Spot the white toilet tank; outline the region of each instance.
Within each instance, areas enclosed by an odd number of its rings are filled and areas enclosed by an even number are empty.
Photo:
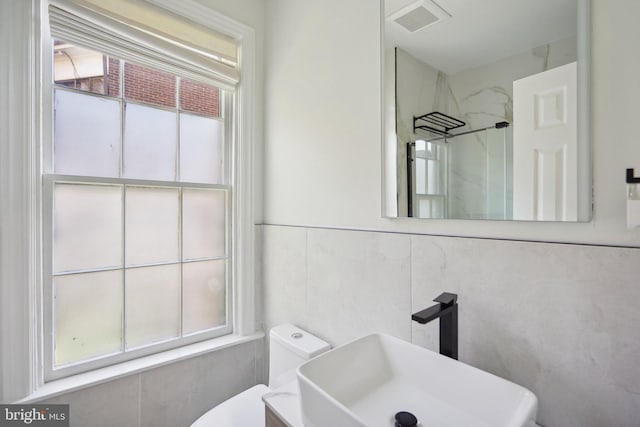
[[[273,389],[292,381],[296,378],[296,368],[303,363],[312,358],[330,349],[330,344],[311,334],[291,324],[285,324],[274,327],[270,330],[269,373],[269,387]]]
[[[265,427],[265,406],[262,400],[262,396],[276,388],[286,384],[296,379],[296,367],[313,357],[330,349],[329,344],[307,332],[290,324],[284,324],[272,328],[270,332],[270,355],[269,388],[261,384],[253,387],[231,398],[208,411],[194,422],[190,427]]]

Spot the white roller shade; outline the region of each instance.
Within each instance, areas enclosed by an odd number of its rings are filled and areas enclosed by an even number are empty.
[[[230,89],[238,83],[240,75],[237,66],[237,46],[235,41],[220,34],[145,3],[128,0],[51,0],[49,8],[50,25],[52,36],[57,39],[100,51],[113,56],[220,87]]]

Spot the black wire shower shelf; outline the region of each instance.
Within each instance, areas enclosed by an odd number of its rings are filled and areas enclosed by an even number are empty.
[[[431,112],[421,116],[414,116],[414,133],[418,129],[438,134],[439,135],[447,135],[451,130],[465,126],[465,122],[445,114],[438,112]]]

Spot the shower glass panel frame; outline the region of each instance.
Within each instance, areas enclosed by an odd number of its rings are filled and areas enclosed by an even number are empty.
[[[484,219],[497,220],[510,219],[512,215],[512,163],[511,128],[504,126],[486,128],[428,139],[420,139],[407,143],[408,197],[409,216],[419,218],[444,219]]]

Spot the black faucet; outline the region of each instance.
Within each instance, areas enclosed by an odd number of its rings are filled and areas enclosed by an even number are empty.
[[[457,360],[458,358],[458,312],[457,295],[445,292],[432,301],[438,302],[438,304],[413,314],[411,319],[421,324],[425,324],[437,318],[440,318],[440,354],[444,355]]]

